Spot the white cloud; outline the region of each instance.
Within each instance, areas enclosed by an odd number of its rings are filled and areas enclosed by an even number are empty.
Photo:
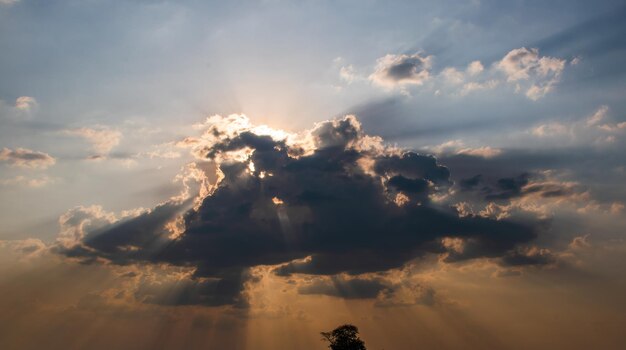
[[[551,91],[560,79],[561,74],[565,68],[566,60],[552,57],[544,56],[540,57],[538,49],[534,48],[528,49],[524,47],[515,49],[506,54],[502,60],[496,63],[496,67],[507,75],[507,82],[515,83],[519,90],[526,90],[524,95],[533,100],[537,100],[541,98]],[[521,84],[525,84],[524,88]]]
[[[441,73],[441,74],[447,82],[451,84],[456,85],[463,83],[464,79],[464,77],[463,73],[452,67],[446,67]]]
[[[467,68],[466,71],[469,75],[474,76],[482,72],[483,72],[484,68],[481,62],[477,60],[470,63]]]

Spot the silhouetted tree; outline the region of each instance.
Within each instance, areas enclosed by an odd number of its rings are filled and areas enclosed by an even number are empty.
[[[344,325],[340,326],[330,332],[320,332],[324,340],[330,343],[328,347],[332,350],[366,350],[366,348],[363,340],[360,339],[358,335],[358,329],[356,326],[349,324]]]

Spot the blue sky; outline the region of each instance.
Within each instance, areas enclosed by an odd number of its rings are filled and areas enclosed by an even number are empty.
[[[150,206],[158,198],[148,186],[161,187],[173,173],[166,170],[161,178],[134,182],[146,169],[143,164],[123,169],[84,164],[86,141],[62,134],[64,129],[98,126],[122,130],[121,143],[112,150],[120,158],[141,152],[140,147],[149,147],[185,136],[184,128],[211,114],[245,113],[255,121],[294,131],[310,127],[311,123],[355,112],[367,131],[403,145],[421,147],[458,139],[476,146],[489,145],[508,148],[534,147],[523,140],[515,144],[501,134],[532,127],[544,120],[559,120],[568,123],[591,114],[601,106],[608,106],[616,123],[624,119],[623,34],[626,29],[621,20],[624,10],[619,1],[571,2],[514,1],[508,3],[481,1],[413,2],[341,1],[285,2],[281,1],[210,3],[200,2],[136,1],[117,3],[94,1],[8,1],[0,9],[0,75],[0,99],[3,105],[2,147],[43,150],[59,159],[55,169],[48,170],[63,180],[45,196],[66,206],[41,205],[41,193],[3,186],[2,196],[18,196],[21,208],[38,206],[38,221],[53,220],[66,207],[93,202],[92,194],[101,197],[102,204],[119,211],[129,206]],[[546,96],[534,102],[507,85],[462,96],[449,91],[434,95],[443,86],[411,86],[405,91],[382,89],[368,79],[380,56],[417,53],[432,57],[431,83],[447,66],[462,70],[471,62],[479,60],[487,70],[510,51],[520,47],[537,48],[540,56],[581,61],[574,66],[567,64],[553,90]],[[111,176],[122,178],[120,191],[131,194],[131,203],[121,203],[102,190]],[[26,115],[11,116],[11,108],[19,96],[33,97],[38,105]],[[8,211],[5,233],[14,236],[27,227],[17,211]],[[350,67],[357,78],[351,82],[341,78],[341,68]]]

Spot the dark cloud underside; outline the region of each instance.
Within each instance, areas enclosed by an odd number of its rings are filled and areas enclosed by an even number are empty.
[[[197,209],[187,209],[188,203],[167,202],[150,212],[87,235],[80,245],[65,250],[65,254],[90,259],[101,256],[116,264],[145,263],[162,263],[196,268],[194,276],[202,282],[178,287],[184,291],[176,300],[156,295],[146,285],[141,292],[145,301],[171,304],[235,304],[239,302],[246,270],[254,266],[283,264],[275,271],[281,276],[296,273],[318,275],[359,274],[399,268],[409,261],[424,254],[446,252],[441,240],[445,237],[461,238],[471,243],[463,254],[455,255],[454,260],[505,256],[519,244],[531,241],[536,236],[532,228],[518,223],[475,216],[460,217],[454,209],[437,206],[429,196],[444,192],[451,185],[449,170],[436,162],[435,158],[410,152],[373,151],[356,146],[366,138],[355,118],[322,123],[311,134],[317,146],[309,153],[268,136],[260,136],[247,130],[205,147],[203,151],[208,159],[245,149],[254,151],[247,160],[223,162],[219,165],[224,177],[212,195],[206,197]],[[170,239],[163,226],[184,209],[185,232],[175,240]],[[364,295],[335,287],[332,292],[314,284],[303,289],[304,293],[331,294],[348,298]],[[369,296],[379,291],[373,282],[356,282],[353,287]],[[502,182],[502,191],[515,191],[514,184]],[[409,202],[398,204],[393,198],[403,193]],[[366,158],[373,166],[368,170],[359,164]]]

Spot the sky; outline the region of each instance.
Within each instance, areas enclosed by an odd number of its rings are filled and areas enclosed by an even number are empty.
[[[325,349],[319,333],[346,323],[357,325],[368,349],[620,349],[625,342],[626,310],[626,218],[626,6],[623,1],[446,0],[442,1],[202,1],[0,0],[0,309],[0,349]]]

